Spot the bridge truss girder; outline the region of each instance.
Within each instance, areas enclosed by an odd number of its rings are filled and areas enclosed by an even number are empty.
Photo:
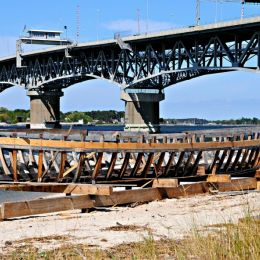
[[[210,37],[202,38],[197,37],[186,39],[176,39],[146,42],[136,42],[130,43],[133,51],[123,50],[115,43],[108,46],[88,48],[78,47],[71,48],[69,57],[61,50],[51,53],[39,53],[39,55],[24,56],[23,61],[23,68],[16,68],[15,58],[4,62],[0,62],[0,82],[5,82],[7,87],[11,84],[20,85],[30,89],[45,88],[65,88],[76,83],[95,78],[106,79],[121,85],[124,88],[146,89],[148,88],[161,90],[173,84],[207,74],[224,72],[242,69],[248,69],[257,70],[260,66],[260,31],[253,31],[244,35],[237,34],[231,35],[225,35],[216,33]]]

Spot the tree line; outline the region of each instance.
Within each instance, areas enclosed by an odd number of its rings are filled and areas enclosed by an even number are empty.
[[[91,111],[83,112],[77,111],[65,112],[67,113],[60,112],[60,120],[63,122],[77,122],[82,119],[84,124],[90,123],[94,123],[93,122],[97,124],[102,123],[120,123],[124,117],[124,112],[122,111],[109,110],[107,111],[101,111],[97,110],[99,111]],[[8,123],[13,124],[21,122],[25,122],[30,121],[30,110],[19,109],[11,110],[6,109],[8,108],[0,107],[0,122],[4,122]]]
[[[61,122],[77,122],[82,119],[84,124],[91,123],[99,124],[106,123],[123,123],[124,111],[107,110],[103,111],[98,110],[96,111],[92,111],[88,111],[84,112],[78,111],[64,112],[66,113],[60,112],[60,116]],[[222,125],[255,125],[260,124],[260,119],[255,117],[251,118],[243,117],[239,119],[219,120],[208,120],[195,118],[189,119],[166,119],[160,118],[160,123],[180,124],[187,121],[191,123],[199,124],[203,124],[212,123]],[[10,110],[4,107],[0,107],[0,122],[3,122],[13,124],[20,122],[26,122],[30,121],[30,110],[20,109]]]

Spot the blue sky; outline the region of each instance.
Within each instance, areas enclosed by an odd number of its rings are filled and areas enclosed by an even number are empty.
[[[137,33],[137,12],[139,8],[141,31],[147,31],[147,23],[149,31],[158,31],[166,29],[189,26],[195,23],[196,0],[133,0],[129,1],[113,0],[101,0],[97,1],[83,0],[28,0],[24,1],[18,0],[1,1],[0,32],[0,57],[15,53],[15,41],[22,33],[24,27],[42,29],[63,29],[65,24],[68,28],[68,37],[76,41],[77,25],[77,6],[80,6],[80,31],[79,42],[111,38],[115,32],[126,31],[130,33]],[[174,118],[196,117],[210,119],[219,119],[238,118],[243,116],[260,118],[260,74],[255,73],[235,72],[201,77],[172,86],[166,89],[166,99],[161,104],[161,117]],[[94,80],[79,84],[64,90],[64,96],[61,101],[61,111],[77,110],[81,111],[111,109],[124,110],[124,102],[119,100],[120,92],[118,86],[98,80]],[[217,21],[236,19],[240,18],[241,10],[240,0],[234,3],[225,3],[221,1],[216,4],[215,0],[201,0],[201,24],[211,23]],[[0,105],[11,109],[18,108],[29,108],[29,100],[23,88],[15,87],[0,94]],[[245,17],[260,15],[260,5],[245,5]]]

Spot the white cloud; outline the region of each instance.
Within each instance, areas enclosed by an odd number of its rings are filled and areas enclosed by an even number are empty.
[[[125,19],[123,20],[117,20],[109,22],[105,24],[103,24],[103,27],[109,30],[116,32],[128,32],[132,34],[134,34],[138,32],[138,23],[136,20],[130,19]],[[160,21],[149,20],[148,23],[148,32],[154,32],[164,30],[166,30],[174,27],[172,23]],[[142,33],[146,32],[147,27],[147,23],[146,20],[140,20],[140,32]]]

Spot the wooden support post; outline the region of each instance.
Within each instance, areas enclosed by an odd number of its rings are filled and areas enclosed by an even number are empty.
[[[119,177],[122,178],[124,175],[127,169],[129,162],[130,157],[130,153],[128,151],[125,155],[125,157],[119,173]]]
[[[146,178],[149,171],[151,167],[152,162],[153,164],[154,153],[149,153],[144,169],[142,175]]]
[[[95,180],[97,177],[99,173],[99,171],[101,167],[103,155],[103,152],[99,152],[98,155],[97,161],[94,169],[92,175],[92,180]]]
[[[229,151],[229,155],[227,160],[223,169],[224,172],[227,172],[231,162],[232,162],[232,160],[235,150],[234,151],[233,149]]]
[[[159,158],[157,162],[158,163],[154,165],[154,170],[156,177],[157,177],[162,174],[161,169],[162,165],[164,161],[165,156],[165,152],[161,152]]]
[[[221,158],[218,165],[217,164],[217,168],[216,171],[219,172],[220,171],[223,164],[226,156],[227,154],[227,150],[224,150],[222,154]]]
[[[58,176],[58,181],[61,181],[63,179],[63,175],[65,171],[65,166],[67,158],[67,153],[64,151],[61,152],[60,164],[60,168]]]
[[[189,168],[194,157],[194,151],[193,151],[191,152],[190,153],[190,154],[186,162],[184,167],[183,176],[186,176],[188,172]]]
[[[179,156],[179,158],[175,168],[175,172],[174,176],[178,176],[178,174],[179,168],[180,168],[184,158],[185,154],[185,152],[181,152]]]
[[[15,148],[12,153],[12,162],[13,174],[13,178],[14,182],[17,182],[18,181],[17,166],[17,151]]]
[[[239,149],[237,152],[235,159],[230,169],[232,171],[234,171],[236,168],[242,153],[242,149]]]
[[[106,176],[106,179],[109,179],[111,176],[114,170],[115,165],[117,158],[117,153],[115,152],[113,153],[112,154],[111,159],[108,169]]]
[[[164,170],[163,175],[163,176],[167,176],[172,165],[173,159],[174,161],[175,153],[176,152],[171,152],[167,163]]]
[[[79,179],[81,175],[83,166],[84,164],[85,157],[85,153],[84,152],[80,152],[78,165],[77,168],[76,172],[73,179],[73,182],[77,182]]]
[[[42,181],[43,167],[43,150],[39,150],[38,157],[38,182],[41,182]]]
[[[134,166],[131,172],[130,177],[135,177],[138,172],[139,169],[143,159],[144,154],[142,153],[138,153],[136,161]]]

